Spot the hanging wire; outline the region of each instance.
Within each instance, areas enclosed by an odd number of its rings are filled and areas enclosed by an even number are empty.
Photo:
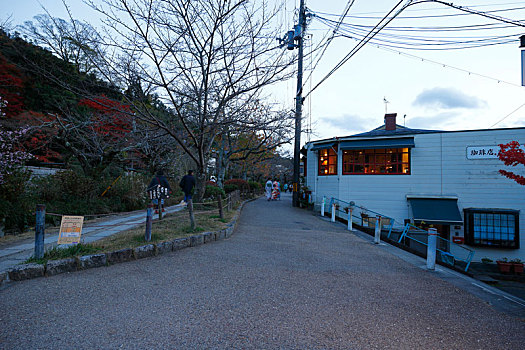
[[[367,43],[383,28],[387,25],[394,19],[406,8],[413,2],[409,1],[396,12],[394,14],[392,17],[389,17],[401,4],[404,0],[400,0],[378,23],[341,61],[317,84],[316,84],[312,90],[306,94],[305,98],[307,97],[325,81],[352,57]],[[387,21],[384,23],[382,22]]]
[[[391,49],[436,50],[462,49],[505,44],[514,43],[518,34],[511,34],[495,36],[460,37],[427,37],[420,35],[408,35],[392,34],[393,30],[385,30],[385,33],[380,33],[394,18],[405,19],[436,17],[446,17],[452,15],[440,15],[413,17],[403,17],[398,15],[411,5],[426,3],[438,3],[465,12],[460,15],[477,15],[508,24],[508,28],[525,27],[523,22],[502,17],[492,14],[497,12],[512,11],[525,9],[525,7],[516,7],[482,12],[471,8],[458,6],[437,0],[421,0],[417,1],[407,1],[393,16],[389,17],[399,6],[402,1],[398,2],[391,11],[374,26],[359,26],[336,22],[322,17],[317,13],[313,13],[313,18],[317,19],[344,37],[348,37],[357,40],[358,44],[317,84],[306,94],[305,99],[366,44],[370,42],[379,46]],[[459,29],[448,25],[447,30],[463,31],[470,30],[470,27],[463,26]],[[395,26],[395,30],[403,32],[409,32],[414,30]],[[483,24],[473,28],[493,28],[495,27]],[[344,18],[359,18],[359,16],[351,16],[345,15]],[[428,32],[432,30],[432,26],[427,28]],[[375,17],[368,17],[367,19],[375,19]],[[372,40],[377,36],[377,40]]]
[[[308,82],[311,77],[313,73],[327,49],[330,44],[334,38],[339,29],[340,25],[342,24],[344,19],[353,5],[355,1],[356,0],[349,0],[346,6],[337,23],[333,29],[332,32],[331,36],[327,39],[322,51],[317,59],[315,64],[311,70],[309,76],[306,78],[305,83]]]
[[[498,83],[502,83],[516,87],[523,88],[523,86],[497,78],[478,73],[461,68],[455,66],[429,59],[419,56],[403,52],[393,49],[379,45],[374,45],[376,48],[393,53],[403,56],[421,61],[426,62],[437,65],[450,69],[466,73],[469,75],[477,76],[483,78],[495,81]]]
[[[441,50],[462,49],[503,44],[514,42],[520,33],[501,35],[496,36],[492,35],[488,36],[454,36],[442,37],[418,35],[391,34],[386,30],[378,35],[369,43],[395,48],[417,50]],[[351,27],[344,27],[339,30],[339,35],[343,37],[355,39],[361,39],[365,37],[365,33],[369,32],[369,26],[358,27],[355,26]],[[329,27],[334,27],[333,22],[327,21],[323,18],[318,17],[319,21]]]
[[[503,121],[510,116],[519,110],[523,107],[525,106],[525,103],[524,103],[518,107],[514,110],[498,121],[491,126],[489,127],[492,128],[498,124]]]

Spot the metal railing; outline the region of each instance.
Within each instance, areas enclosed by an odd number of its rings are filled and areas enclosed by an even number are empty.
[[[387,236],[389,239],[396,220],[390,217],[362,206],[356,205],[356,204],[332,197],[329,203],[329,213],[332,214],[333,203],[335,206],[335,216],[347,221],[350,211],[352,215],[352,222],[362,227],[374,228],[379,216],[381,219],[381,229],[387,232]]]
[[[438,242],[437,249],[440,260],[444,263],[454,266],[456,265],[456,261],[460,261],[465,264],[464,271],[467,271],[474,255],[474,251],[470,249],[455,243],[449,240],[439,236],[437,236]],[[398,240],[398,243],[402,244],[404,240],[409,239],[426,247],[428,246],[428,242],[424,242],[428,237],[428,232],[411,224],[407,223],[403,231]],[[452,255],[451,250],[462,252],[464,254],[459,254],[456,252]]]
[[[381,234],[387,238],[421,253],[426,255],[426,247],[428,247],[428,232],[409,223],[405,225],[397,225],[395,219],[362,206],[333,197],[331,197],[326,211],[322,208],[322,212],[328,213],[335,219],[339,218],[345,221],[352,220],[352,223],[363,228],[367,228],[371,229],[375,228],[376,222],[381,217]],[[455,243],[450,240],[437,236],[438,241],[437,246],[438,257],[443,263],[455,266],[457,261],[464,265],[464,271],[467,271],[474,255],[474,251],[461,245]],[[415,244],[409,244],[411,240]],[[335,208],[335,215],[332,214]],[[399,235],[399,237],[393,237]]]

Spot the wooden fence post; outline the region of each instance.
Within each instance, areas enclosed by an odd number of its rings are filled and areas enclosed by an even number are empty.
[[[188,199],[188,203],[187,204],[189,212],[190,222],[191,229],[194,230],[195,228],[195,219],[193,209],[193,203],[192,199]]]
[[[45,224],[45,204],[36,204],[36,216],[35,239],[35,244],[34,257],[37,259],[42,259],[44,256],[44,246]]]
[[[153,213],[154,204],[149,204],[147,208],[146,226],[145,237],[145,241],[148,242],[151,240],[152,227]]]
[[[222,203],[222,199],[220,194],[219,193],[218,199],[218,203],[219,215],[221,219],[225,219],[224,218]]]

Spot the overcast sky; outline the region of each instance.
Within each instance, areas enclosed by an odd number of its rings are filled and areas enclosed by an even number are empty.
[[[457,15],[463,12],[438,4],[419,4],[410,7],[393,20],[382,33],[389,36],[379,37],[381,48],[373,44],[367,44],[305,99],[305,119],[303,130],[312,124],[313,134],[302,136],[302,141],[349,135],[369,130],[383,124],[386,100],[387,113],[398,113],[398,124],[413,128],[451,130],[515,127],[525,127],[525,88],[521,86],[521,69],[519,36],[525,33],[525,28],[508,25],[504,29],[501,22],[473,15]],[[54,16],[66,18],[65,12],[60,0],[1,0],[0,21],[10,16],[14,26],[42,12],[40,2]],[[321,19],[337,21],[347,4],[347,0],[306,0],[307,7],[320,17],[311,19],[307,32],[312,36],[306,54],[331,30]],[[355,31],[351,38],[338,36],[329,45],[304,89],[307,93],[357,44]],[[423,37],[428,40],[441,38],[452,42],[469,41],[477,38],[507,36],[512,43],[465,49],[449,49],[466,46],[454,44],[447,46],[448,50],[420,50],[428,47],[417,43],[417,50],[399,49],[399,42],[413,44],[404,37],[407,33],[413,37]],[[344,22],[359,26],[374,25],[400,0],[356,0]],[[524,1],[500,0],[455,0],[454,5],[467,6],[479,11],[507,10],[492,13],[502,17],[525,21]],[[291,80],[275,92],[273,98],[281,102],[290,110],[294,108],[295,81]],[[96,27],[99,21],[80,0],[67,0],[74,16],[91,22]],[[292,27],[299,0],[287,0],[279,20],[286,27]],[[435,27],[474,26],[484,25],[485,30],[439,31]],[[305,66],[309,68],[316,63],[316,54],[307,56]],[[421,28],[421,31],[403,32],[400,27]],[[499,121],[524,104],[524,106],[494,126]],[[305,79],[311,74],[306,70]],[[366,27],[358,27],[367,32]]]

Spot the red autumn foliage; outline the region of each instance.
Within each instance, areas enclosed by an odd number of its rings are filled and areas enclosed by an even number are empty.
[[[132,122],[131,118],[132,112],[130,106],[110,99],[103,95],[93,99],[87,99],[85,98],[79,101],[79,106],[84,106],[89,108],[93,113],[92,118],[93,128],[99,135],[109,137],[114,140],[120,139],[132,130]]]
[[[21,112],[23,108],[23,99],[22,95],[23,83],[22,74],[18,68],[12,64],[8,63],[6,59],[0,53],[0,97],[7,102],[7,106],[3,108],[3,111],[9,119],[9,117],[15,116]]]
[[[520,146],[519,142],[515,141],[512,141],[506,144],[500,144],[499,159],[503,161],[505,165],[510,166],[514,166],[521,165],[525,166],[525,151]],[[515,181],[521,185],[525,185],[525,177],[521,175],[509,171],[503,170],[499,170],[500,174],[504,175],[506,177]]]
[[[54,118],[50,115],[32,111],[24,111],[6,120],[1,124],[8,129],[15,130],[21,127],[28,127],[29,131],[20,141],[23,148],[33,154],[35,159],[41,162],[48,163],[57,162],[61,161],[61,155],[57,152],[51,149],[52,140],[57,135],[57,131],[55,127],[51,126]]]

